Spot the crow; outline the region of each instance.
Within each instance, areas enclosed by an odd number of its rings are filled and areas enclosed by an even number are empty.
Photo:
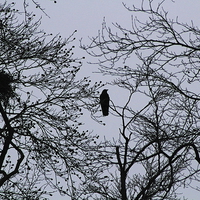
[[[104,89],[101,94],[100,97],[100,102],[103,115],[104,116],[108,116],[109,108],[109,100],[110,100],[109,96],[107,92],[107,89]]]

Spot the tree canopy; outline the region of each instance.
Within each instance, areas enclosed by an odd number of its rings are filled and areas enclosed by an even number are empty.
[[[35,20],[33,14],[26,14],[21,18],[22,13],[14,8],[14,4],[0,4],[0,67],[0,107],[1,121],[0,132],[1,136],[0,145],[0,199],[39,199],[44,198],[56,191],[66,195],[74,196],[75,190],[73,179],[72,177],[79,177],[80,172],[85,170],[83,166],[80,170],[83,150],[87,152],[89,144],[96,138],[90,135],[87,130],[83,131],[79,130],[82,124],[78,119],[82,114],[83,102],[97,92],[99,85],[90,86],[88,78],[84,77],[80,80],[76,80],[76,75],[81,67],[83,58],[76,58],[73,54],[73,47],[74,33],[66,39],[62,39],[59,35],[54,36],[46,33],[39,28],[40,20]]]
[[[74,200],[144,200],[163,199],[174,200],[183,199],[179,189],[189,187],[198,191],[200,155],[199,135],[200,129],[199,103],[200,99],[198,88],[200,73],[199,66],[200,36],[200,29],[193,22],[189,23],[180,22],[177,18],[170,18],[169,14],[165,8],[166,1],[142,0],[140,5],[135,3],[131,6],[124,4],[125,9],[133,15],[130,28],[125,28],[118,23],[113,23],[110,28],[104,20],[97,36],[92,37],[90,45],[81,43],[81,47],[90,55],[98,59],[94,64],[98,65],[100,75],[109,75],[112,80],[108,85],[118,92],[123,104],[117,104],[111,94],[109,100],[109,119],[121,121],[113,128],[113,132],[99,133],[105,136],[104,140],[97,141],[99,130],[94,129],[92,134],[87,130],[82,130],[82,118],[86,112],[90,112],[96,123],[105,124],[101,120],[102,115],[99,116],[101,99],[98,90],[102,91],[103,83],[93,83],[86,77],[77,80],[77,74],[82,66],[82,58],[78,58],[73,54],[75,35],[76,31],[65,40],[58,35],[48,34],[40,29],[41,19],[36,20],[34,14],[27,12],[27,1],[24,1],[25,9],[21,12],[15,9],[13,4],[0,4],[0,112],[1,116],[0,133],[0,199],[47,199],[55,192]],[[107,135],[113,135],[113,139],[108,139]]]
[[[130,30],[115,22],[111,28],[104,21],[98,35],[91,38],[91,43],[87,45],[82,44],[82,48],[86,50],[91,56],[98,58],[98,63],[101,74],[112,76],[114,79],[111,85],[125,90],[129,92],[129,96],[122,107],[114,103],[111,106],[113,116],[117,117],[121,119],[121,123],[118,134],[112,133],[116,135],[112,141],[105,140],[104,144],[100,144],[104,147],[104,153],[112,156],[106,161],[109,166],[105,174],[105,170],[101,173],[107,175],[103,181],[96,178],[95,187],[89,186],[91,193],[96,194],[99,199],[120,199],[125,200],[132,199],[136,200],[159,199],[181,199],[178,189],[190,187],[198,191],[200,154],[199,153],[199,99],[200,101],[198,86],[200,76],[199,69],[199,35],[200,29],[191,22],[190,24],[179,22],[178,18],[174,19],[170,19],[166,10],[165,12],[165,1],[160,2],[150,0],[142,2],[140,6],[133,5],[130,7],[124,4],[125,8],[133,14],[132,25]]]

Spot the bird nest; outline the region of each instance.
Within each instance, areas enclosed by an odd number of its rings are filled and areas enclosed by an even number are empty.
[[[3,71],[0,71],[0,100],[8,101],[8,99],[14,95],[14,90],[11,84],[13,81],[13,77],[9,74]]]

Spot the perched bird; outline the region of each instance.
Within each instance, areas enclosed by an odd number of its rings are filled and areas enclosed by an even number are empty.
[[[110,100],[109,96],[107,92],[107,89],[104,89],[101,94],[100,97],[100,102],[103,115],[104,116],[108,116],[109,110],[109,100]]]

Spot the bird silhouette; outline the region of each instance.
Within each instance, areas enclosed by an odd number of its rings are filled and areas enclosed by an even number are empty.
[[[108,116],[109,112],[109,100],[110,100],[109,96],[107,92],[107,89],[104,89],[101,94],[100,97],[100,102],[103,115],[104,116]]]

